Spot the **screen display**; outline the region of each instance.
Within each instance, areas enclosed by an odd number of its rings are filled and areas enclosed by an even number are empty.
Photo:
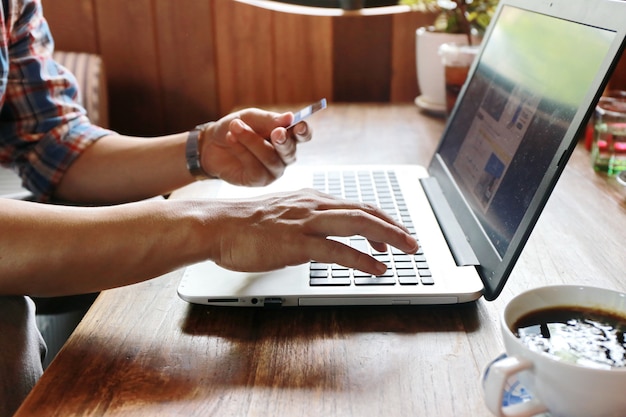
[[[444,162],[491,242],[501,257],[505,253],[516,231],[590,86],[604,60],[615,34],[609,31],[506,6],[503,7],[479,62],[465,91],[465,95],[448,127],[446,138],[440,145],[439,153]]]

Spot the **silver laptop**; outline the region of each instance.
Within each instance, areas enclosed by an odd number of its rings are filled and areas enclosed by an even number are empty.
[[[417,255],[402,254],[392,248],[386,253],[374,252],[360,237],[342,238],[345,242],[371,254],[388,264],[387,274],[375,277],[335,265],[312,263],[265,273],[241,273],[225,270],[208,261],[187,267],[178,289],[180,298],[192,303],[232,306],[280,306],[418,304],[449,304],[473,301],[481,297],[491,301],[499,295],[535,224],[623,48],[626,31],[626,2],[601,0],[502,0],[498,8],[429,167],[388,165],[366,166],[340,166],[290,167],[283,178],[268,187],[257,189],[235,187],[220,183],[217,198],[241,197],[281,190],[313,187],[352,199],[364,199],[378,204],[416,233],[422,249]]]

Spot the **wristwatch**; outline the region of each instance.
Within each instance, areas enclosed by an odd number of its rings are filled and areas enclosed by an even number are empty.
[[[197,126],[192,130],[189,133],[186,144],[186,151],[185,149],[187,169],[196,180],[202,180],[210,178],[212,177],[206,173],[202,167],[201,162],[201,155],[202,135],[205,129],[214,123],[212,122],[208,122]]]

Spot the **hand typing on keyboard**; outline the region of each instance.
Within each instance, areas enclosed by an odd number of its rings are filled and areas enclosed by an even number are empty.
[[[348,238],[338,238],[339,241],[375,258],[386,265],[385,271],[374,274],[347,268],[341,265],[321,262],[311,262],[309,285],[315,286],[416,285],[433,285],[434,281],[422,248],[410,255],[395,247],[371,250],[366,240],[361,237],[355,236]],[[401,223],[412,236],[416,238],[416,231],[395,173],[387,170],[361,170],[355,171],[318,171],[314,177],[314,186],[317,190],[329,193],[334,196],[351,200],[367,202],[383,209],[388,216]]]
[[[211,209],[207,211],[208,218],[204,222],[207,232],[213,235],[215,245],[209,249],[211,258],[222,267],[242,271],[265,271],[308,262],[312,260],[322,263],[341,265],[375,275],[383,274],[387,269],[387,265],[370,255],[330,237],[363,236],[375,251],[386,252],[388,244],[406,253],[415,253],[418,249],[417,241],[410,235],[405,227],[373,204],[343,199],[314,190],[302,190],[295,192],[276,194],[235,201],[211,201]]]

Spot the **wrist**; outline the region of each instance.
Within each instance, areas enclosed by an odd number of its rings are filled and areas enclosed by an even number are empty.
[[[206,133],[207,128],[213,124],[213,122],[203,124],[199,125],[189,132],[187,139],[185,151],[186,163],[189,173],[197,180],[204,180],[212,177],[204,170],[202,163],[202,148],[204,136]]]

